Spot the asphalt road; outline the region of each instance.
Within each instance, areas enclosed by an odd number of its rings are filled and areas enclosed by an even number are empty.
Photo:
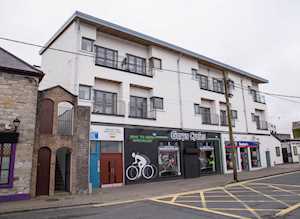
[[[275,216],[285,218],[300,218],[300,172],[282,175],[270,178],[261,179],[233,185],[183,193],[179,193],[174,195],[155,198],[151,200],[107,206],[91,206],[34,211],[1,215],[0,219],[6,218],[13,219],[27,218],[50,219],[82,218],[89,219],[95,218],[112,219],[120,218],[125,219],[144,219],[155,218],[159,219],[206,218],[218,219],[225,218],[274,218]]]

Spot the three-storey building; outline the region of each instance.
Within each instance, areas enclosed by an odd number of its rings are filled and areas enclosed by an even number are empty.
[[[46,75],[41,85],[41,89],[60,85],[78,97],[78,105],[91,107],[90,148],[90,168],[89,181],[95,189],[100,186],[164,179],[170,177],[192,177],[204,174],[230,172],[232,168],[231,155],[232,146],[228,142],[228,126],[224,93],[224,73],[228,74],[232,121],[237,150],[237,161],[239,170],[250,170],[275,165],[275,151],[268,129],[266,100],[259,90],[259,86],[269,81],[260,77],[185,49],[112,23],[94,17],[80,12],[75,12],[71,18],[59,29],[40,52],[42,56],[42,68]]]

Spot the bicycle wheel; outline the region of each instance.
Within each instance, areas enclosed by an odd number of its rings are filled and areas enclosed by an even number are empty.
[[[139,172],[137,167],[132,165],[130,166],[126,169],[126,175],[127,179],[132,180],[130,181],[136,180],[138,176],[138,172]]]
[[[153,166],[149,165],[145,165],[142,171],[142,174],[145,179],[151,179],[154,175],[154,170]]]

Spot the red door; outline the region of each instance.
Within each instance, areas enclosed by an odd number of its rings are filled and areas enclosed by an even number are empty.
[[[50,170],[50,165],[51,153],[50,149],[46,147],[42,147],[41,149],[40,147],[38,154],[37,173],[36,191],[36,195],[49,195],[49,190]]]
[[[102,184],[107,184],[122,183],[123,181],[123,177],[122,158],[122,153],[102,153],[101,156],[101,171],[100,175]]]

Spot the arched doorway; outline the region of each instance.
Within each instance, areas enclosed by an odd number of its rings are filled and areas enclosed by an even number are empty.
[[[50,171],[51,151],[48,147],[43,147],[41,148],[40,148],[38,153],[37,172],[36,192],[36,195],[49,195],[49,189]]]
[[[55,191],[58,192],[69,192],[70,190],[70,165],[71,153],[69,149],[65,147],[61,148],[59,148],[56,153],[56,157],[55,174]]]

